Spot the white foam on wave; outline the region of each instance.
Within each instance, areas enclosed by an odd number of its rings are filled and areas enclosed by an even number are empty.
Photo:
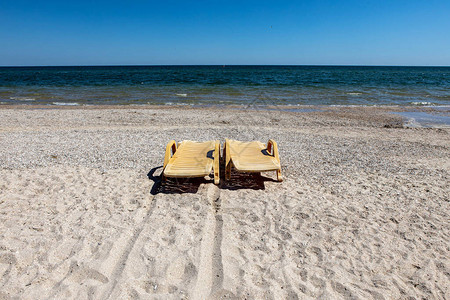
[[[358,92],[350,92],[345,94],[352,95],[358,96],[356,95],[362,95],[362,93]]]
[[[181,103],[176,102],[178,103],[169,102],[165,102],[164,105],[169,106],[193,106],[196,104],[192,103],[186,103],[180,102]]]
[[[18,101],[33,101],[37,100],[35,98],[27,97],[11,97],[8,99]]]
[[[77,106],[81,104],[74,102],[69,103],[61,102],[54,102],[51,104],[55,105],[64,106]]]
[[[390,104],[333,104],[329,105],[322,105],[326,107],[328,106],[333,107],[374,107],[387,108],[396,107],[400,107],[400,105],[396,104],[388,105]]]
[[[411,102],[411,105],[422,106],[428,106],[433,105],[433,103],[425,101],[419,101],[415,102]]]
[[[176,94],[176,96],[183,97],[187,97],[187,94]]]

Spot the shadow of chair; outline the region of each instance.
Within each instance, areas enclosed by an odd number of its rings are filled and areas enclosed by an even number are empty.
[[[207,183],[213,183],[215,180],[207,180],[203,178],[167,178],[166,183],[162,186],[161,174],[155,175],[156,172],[164,166],[159,166],[154,168],[153,168],[148,172],[147,177],[154,182],[150,192],[153,196],[159,193],[168,194],[197,193],[200,185]],[[261,175],[261,173],[250,173],[232,172],[230,180],[224,180],[225,176],[225,172],[224,168],[220,168],[220,174],[221,181],[219,186],[221,189],[234,190],[244,189],[263,190],[265,189],[264,182],[277,182],[274,179]]]
[[[168,194],[196,193],[202,183],[206,183],[215,182],[212,180],[206,180],[203,178],[166,178],[166,181],[164,185],[162,185],[162,180],[161,175],[154,175],[158,169],[162,169],[163,166],[160,166],[153,168],[148,172],[147,177],[154,182],[150,192],[153,196],[159,193]]]
[[[265,181],[273,182],[277,182],[271,178],[261,175],[261,173],[244,173],[233,171],[229,180],[221,180],[220,188],[230,190],[248,189],[259,190],[265,190]],[[225,178],[225,174],[223,174],[221,178]]]

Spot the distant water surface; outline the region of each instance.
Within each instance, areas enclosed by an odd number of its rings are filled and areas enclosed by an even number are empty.
[[[122,66],[109,67],[0,67],[0,104],[47,104],[54,105],[117,104],[121,105],[134,104],[172,104],[221,105],[225,104],[260,105],[438,105],[450,105],[450,67],[380,67],[328,66]]]

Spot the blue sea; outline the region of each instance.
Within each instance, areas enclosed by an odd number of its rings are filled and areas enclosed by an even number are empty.
[[[120,66],[74,67],[0,67],[0,104],[26,105],[30,104],[51,105],[136,105],[146,104],[167,105],[291,105],[356,105],[371,106],[375,105],[394,106],[450,106],[450,67],[375,67],[353,66]]]

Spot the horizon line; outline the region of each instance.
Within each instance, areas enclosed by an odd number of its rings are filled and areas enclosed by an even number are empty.
[[[58,67],[169,67],[171,66],[176,67],[180,67],[187,66],[185,67],[198,66],[220,66],[224,67],[231,66],[229,67],[238,66],[264,66],[297,67],[295,66],[302,67],[450,67],[450,65],[377,65],[349,64],[285,64],[101,64],[97,65],[93,64],[94,65],[1,65],[0,68],[21,68]]]

